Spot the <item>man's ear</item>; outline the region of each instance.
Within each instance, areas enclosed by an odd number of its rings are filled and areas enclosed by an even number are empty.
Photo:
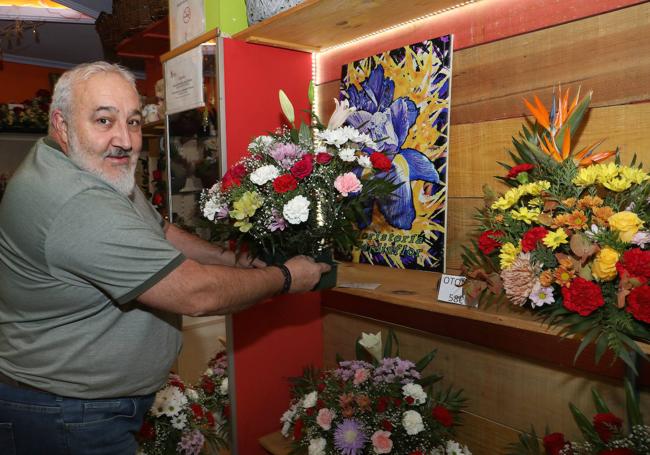
[[[53,139],[57,141],[61,146],[65,153],[67,151],[69,142],[68,131],[68,125],[61,111],[57,109],[54,112],[52,116],[52,124],[55,135],[54,135]]]

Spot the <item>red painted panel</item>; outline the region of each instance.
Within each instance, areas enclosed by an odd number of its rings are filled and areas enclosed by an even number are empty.
[[[288,377],[300,375],[303,367],[308,365],[321,366],[323,354],[322,329],[319,292],[299,295],[282,296],[268,301],[233,316],[233,332],[236,408],[235,412],[238,450],[239,454],[252,455],[265,453],[258,443],[259,437],[280,429],[280,417],[289,405]],[[227,161],[230,166],[246,153],[247,146],[253,137],[273,131],[281,125],[282,117],[277,91],[282,88],[293,102],[296,113],[309,108],[307,92],[311,74],[311,54],[251,44],[230,40],[224,40],[224,71],[227,142]]]
[[[498,40],[552,26],[588,17],[643,2],[639,0],[483,0],[478,2],[396,29],[338,49],[333,49],[318,55],[318,74],[316,78],[318,84],[340,79],[342,65],[365,57],[427,39],[447,34],[454,34],[454,49],[457,50]]]

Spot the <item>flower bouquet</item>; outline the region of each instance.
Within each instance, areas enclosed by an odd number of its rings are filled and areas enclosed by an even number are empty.
[[[21,104],[0,104],[0,131],[7,131],[30,132],[39,133],[47,131],[49,119],[49,105],[51,101],[51,95],[49,91],[41,89],[37,91],[35,98],[23,101]]]
[[[206,445],[216,450],[229,447],[229,431],[230,404],[228,394],[227,359],[224,352],[219,352],[209,363],[207,368],[195,386],[188,387],[177,374],[171,374],[167,383],[156,395],[153,406],[145,417],[138,439],[140,447],[137,455],[170,455],[180,453],[191,455],[199,455]]]
[[[282,262],[293,255],[302,254],[318,258],[334,250],[347,255],[357,242],[359,233],[354,221],[370,217],[363,205],[368,199],[390,195],[395,186],[386,180],[374,177],[379,172],[389,170],[392,161],[383,154],[374,150],[375,144],[368,136],[349,126],[341,126],[352,111],[346,101],[338,103],[326,129],[317,119],[313,129],[303,123],[296,128],[294,108],[284,93],[280,90],[280,100],[283,112],[292,127],[283,127],[274,133],[255,138],[248,147],[250,154],[227,170],[220,182],[203,192],[200,203],[203,215],[213,223],[214,239],[220,241],[235,241],[238,249],[245,243],[254,256],[260,256],[269,263]]]
[[[611,412],[597,390],[592,390],[593,399],[597,413],[591,421],[578,409],[573,404],[569,405],[575,421],[584,438],[583,442],[566,441],[564,434],[559,432],[551,433],[547,430],[541,448],[534,428],[529,432],[523,432],[519,437],[519,441],[510,445],[506,455],[644,455],[650,453],[650,427],[644,424],[636,395],[629,382],[626,381],[625,388],[627,413],[630,425],[630,432],[623,431],[623,420]]]
[[[459,422],[459,411],[464,401],[460,391],[454,391],[450,388],[433,393],[432,384],[440,380],[441,376],[422,377],[421,372],[433,358],[435,350],[415,364],[399,357],[399,346],[395,356],[391,356],[394,336],[391,331],[382,356],[381,333],[363,336],[357,345],[357,361],[338,361],[338,368],[319,372],[313,369],[306,369],[302,377],[293,379],[292,404],[281,418],[283,436],[292,437],[296,451],[305,451],[310,455],[335,455],[387,454],[430,455],[471,454],[468,449],[451,440],[454,425]],[[370,357],[360,346],[366,346],[374,357]]]
[[[578,95],[569,103],[569,90],[560,90],[549,112],[535,95],[533,103],[525,102],[536,120],[531,129],[524,127],[518,138],[512,138],[516,151],[509,154],[515,165],[502,164],[508,172],[499,179],[511,188],[500,196],[486,189],[486,206],[477,213],[480,235],[472,248],[465,248],[463,259],[467,281],[465,294],[483,303],[502,300],[503,293],[513,305],[526,307],[544,316],[550,324],[563,326],[565,334],[579,334],[582,338],[576,357],[593,341],[596,346],[596,362],[608,348],[631,368],[635,368],[634,352],[644,355],[634,339],[650,340],[650,252],[646,249],[650,242],[650,233],[643,228],[650,222],[648,203],[650,192],[649,177],[633,159],[629,166],[621,165],[617,151],[596,152],[597,143],[577,152],[572,149],[571,141],[580,125],[591,98],[591,93],[580,101]],[[616,155],[615,162],[605,164],[601,162]]]

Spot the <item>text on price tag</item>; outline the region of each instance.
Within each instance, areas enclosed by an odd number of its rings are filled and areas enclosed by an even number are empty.
[[[439,284],[438,300],[450,303],[462,305],[466,304],[464,292],[462,285],[464,284],[466,277],[460,276],[442,274]]]

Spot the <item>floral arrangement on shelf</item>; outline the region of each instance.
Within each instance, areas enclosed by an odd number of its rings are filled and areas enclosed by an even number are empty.
[[[291,126],[282,128],[272,134],[257,137],[248,146],[249,155],[230,168],[216,185],[203,192],[200,203],[203,215],[213,223],[215,240],[233,240],[240,246],[246,243],[254,255],[281,259],[299,254],[316,257],[324,251],[336,250],[347,254],[357,242],[359,233],[354,220],[367,218],[370,214],[363,211],[363,203],[372,198],[388,196],[396,186],[380,176],[390,170],[391,162],[387,156],[374,150],[375,144],[368,136],[349,126],[341,126],[354,109],[349,108],[347,101],[338,103],[326,129],[312,113],[315,123],[313,128],[303,122],[296,128],[294,108],[284,92],[280,90],[280,102],[284,114]],[[310,102],[313,102],[313,87],[310,87]]]
[[[49,91],[42,89],[37,91],[35,98],[30,100],[26,100],[19,104],[0,104],[0,131],[36,132],[37,133],[46,132],[48,128],[49,118],[49,107],[51,100],[51,95]]]
[[[154,403],[145,417],[142,427],[138,435],[139,447],[138,455],[170,455],[180,453],[188,455],[198,455],[208,446],[215,450],[229,447],[230,423],[230,405],[228,390],[227,357],[223,351],[216,354],[210,361],[206,370],[195,385],[191,386],[186,385],[177,374],[171,374],[167,383],[156,395]]]
[[[636,395],[629,382],[625,381],[625,388],[627,414],[629,422],[629,432],[624,430],[622,419],[610,411],[608,407],[597,390],[592,390],[593,401],[597,412],[591,421],[573,404],[569,404],[575,422],[584,438],[583,442],[568,441],[563,433],[555,432],[551,434],[547,428],[546,434],[543,438],[541,446],[534,428],[529,431],[520,434],[519,441],[510,445],[506,455],[644,455],[650,453],[650,426],[645,426]]]
[[[514,305],[528,308],[544,317],[550,325],[561,325],[564,334],[578,334],[582,339],[575,358],[591,343],[595,343],[596,362],[608,349],[635,370],[634,352],[645,357],[634,339],[650,340],[650,251],[649,212],[650,178],[633,159],[629,166],[622,165],[617,151],[595,152],[599,142],[578,151],[573,150],[572,143],[591,99],[591,93],[579,101],[579,94],[569,103],[569,89],[557,91],[550,113],[535,95],[533,103],[525,102],[536,120],[530,129],[525,127],[513,141],[516,152],[510,152],[514,165],[502,164],[508,173],[499,179],[511,188],[500,196],[486,188],[486,205],[476,215],[479,225],[479,238],[463,254],[464,271],[468,279],[465,286],[466,295],[483,303],[502,301],[504,296]],[[602,163],[613,156],[617,157],[614,162]]]
[[[471,455],[470,451],[452,439],[455,425],[459,423],[459,413],[464,401],[460,392],[451,388],[433,391],[433,384],[442,378],[435,375],[423,377],[421,372],[433,359],[435,350],[416,363],[400,359],[396,336],[390,331],[385,348],[381,346],[381,331],[375,335],[364,334],[357,342],[357,361],[338,361],[338,368],[319,372],[312,368],[305,369],[302,377],[292,378],[292,403],[281,419],[283,436],[292,437],[295,450],[304,450],[310,455],[361,455],[365,454],[444,455]],[[397,347],[395,355],[391,355],[394,340]]]

